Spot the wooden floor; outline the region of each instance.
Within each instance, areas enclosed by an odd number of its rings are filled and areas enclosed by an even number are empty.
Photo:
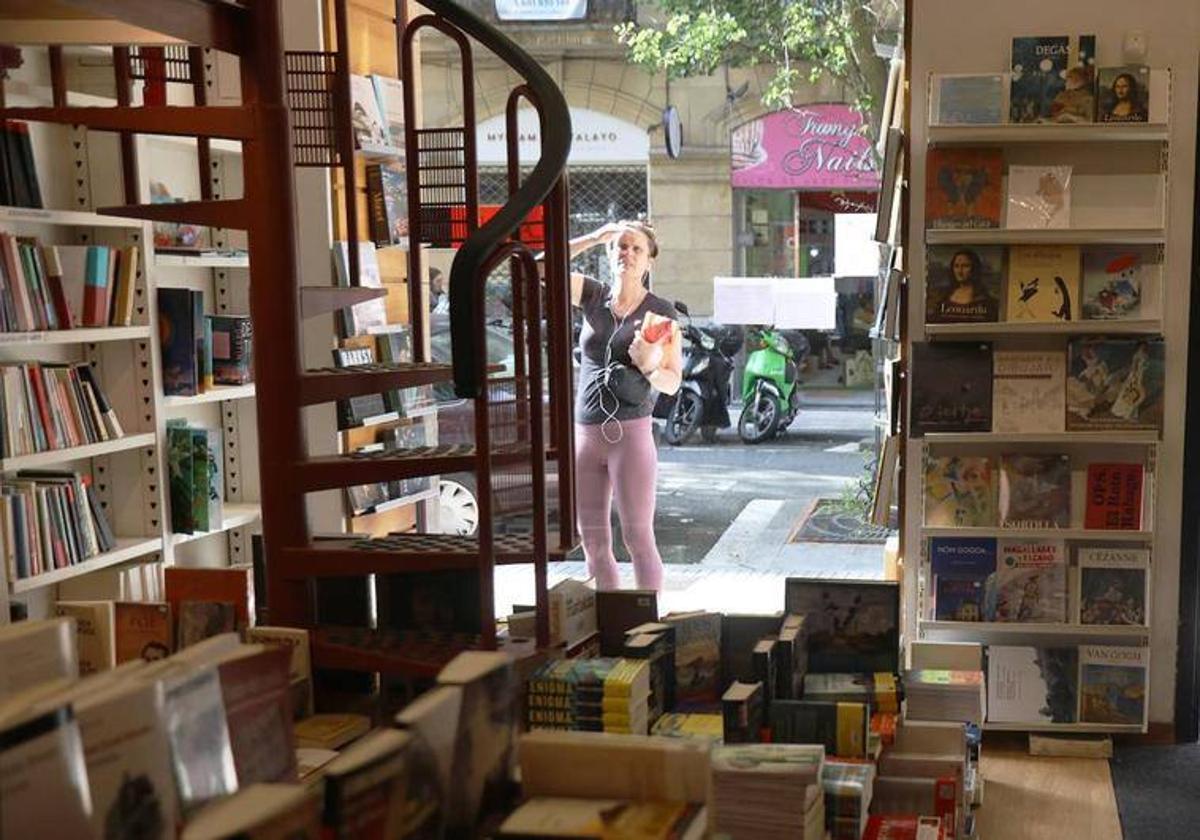
[[[980,840],[1121,840],[1122,834],[1108,761],[1103,759],[1050,758],[1029,756],[1025,736],[994,738],[990,732],[982,749],[981,768],[985,783],[983,804],[977,811]]]

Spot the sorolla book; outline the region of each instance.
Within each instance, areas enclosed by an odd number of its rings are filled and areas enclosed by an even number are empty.
[[[1010,96],[1010,123],[1065,122],[1091,122],[1094,118],[1093,84],[1095,69],[1095,35],[1071,36],[1048,36],[1016,37],[1012,39]]]
[[[972,229],[1000,227],[1003,194],[1002,187],[1003,154],[999,148],[939,148],[930,149],[927,158],[926,185],[926,227],[934,229]]]
[[[1070,502],[1071,473],[1069,456],[1064,454],[1002,454],[1000,460],[999,487],[999,504],[1000,526],[1012,528],[1065,528],[1070,526],[1071,507]]]
[[[1083,282],[1081,309],[1083,318],[1089,320],[1138,319],[1141,315],[1143,290],[1156,264],[1152,259],[1148,249],[1135,247],[1086,249],[1083,254]]]
[[[1003,276],[1004,248],[996,246],[930,246],[926,253],[926,323],[996,322],[999,318],[1001,280]]]
[[[1076,320],[1080,281],[1080,250],[1078,246],[1049,245],[1017,245],[1009,248],[1006,321],[1066,322]]]
[[[1079,653],[1079,672],[1080,722],[1139,726],[1144,725],[1146,718],[1146,685],[1150,650],[1142,647],[1083,645]]]
[[[1161,430],[1163,417],[1164,345],[1161,339],[1101,339],[1077,338],[1068,345],[1067,430],[1140,429]]]
[[[911,404],[911,423],[913,436],[939,432],[985,432],[991,429],[992,397],[992,349],[990,344],[944,343],[913,343],[913,378]]]
[[[996,523],[995,490],[992,459],[985,456],[944,456],[926,458],[924,488],[925,525],[929,527],[994,527]]]

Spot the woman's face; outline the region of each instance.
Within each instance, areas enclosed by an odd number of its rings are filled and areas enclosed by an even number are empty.
[[[972,261],[968,255],[959,253],[955,255],[952,260],[951,267],[952,274],[956,284],[965,284],[970,282],[973,278]]]
[[[652,261],[649,255],[650,248],[649,239],[640,232],[626,229],[622,233],[617,241],[614,251],[614,272],[624,280],[640,282],[649,270]]]
[[[1129,80],[1123,76],[1119,76],[1113,83],[1113,92],[1115,97],[1119,100],[1124,100],[1128,99],[1130,92],[1130,87]]]

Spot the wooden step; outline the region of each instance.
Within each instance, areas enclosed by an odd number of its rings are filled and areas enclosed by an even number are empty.
[[[303,461],[293,466],[293,486],[301,492],[308,492],[448,473],[475,471],[477,448],[472,444],[458,444],[398,450],[367,452],[318,457]],[[490,460],[493,466],[508,466],[529,462],[531,449],[525,444],[510,444],[493,447]]]
[[[397,573],[479,568],[479,551],[477,538],[443,534],[419,534],[405,533],[369,539],[317,540],[305,547],[282,549],[286,577],[294,579]],[[494,557],[496,565],[511,565],[532,562],[534,557],[533,537],[527,534],[500,534],[494,539]]]
[[[365,394],[380,393],[387,390],[432,384],[451,380],[453,374],[451,365],[428,363],[376,363],[338,368],[334,367],[311,369],[301,376],[299,401],[301,405],[313,405]]]
[[[230,139],[242,141],[254,139],[254,128],[257,123],[254,110],[245,106],[193,107],[164,106],[160,107],[97,107],[68,106],[64,107],[18,107],[5,109],[5,118],[83,126],[96,130]]]
[[[384,288],[362,287],[306,286],[301,288],[301,317],[308,318],[326,314],[375,299],[386,297],[388,291]]]
[[[106,207],[96,211],[103,215],[205,226],[248,230],[250,225],[249,205],[244,198],[230,200],[188,201]]]
[[[313,667],[362,671],[420,677],[435,677],[447,663],[462,651],[480,648],[481,638],[469,634],[374,630],[367,628],[322,626],[313,629],[311,647]]]

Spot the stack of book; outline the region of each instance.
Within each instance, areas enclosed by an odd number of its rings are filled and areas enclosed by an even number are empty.
[[[205,568],[168,567],[165,571],[165,600],[170,605],[176,626],[176,648],[181,650],[216,635],[232,632],[244,632],[253,625],[255,595],[253,581],[253,570],[248,564],[227,567]]]
[[[715,831],[732,837],[783,838],[821,840],[825,835],[824,797],[821,783],[825,749],[819,746],[772,744],[748,744],[713,748],[712,755],[712,801],[715,811]]]
[[[167,457],[170,497],[171,530],[178,534],[189,534],[221,529],[223,520],[224,483],[222,433],[220,429],[195,428],[187,425],[185,420],[168,421],[167,430],[168,453]]]
[[[907,716],[915,720],[954,721],[982,723],[985,718],[986,692],[983,673],[979,671],[916,670],[905,673],[904,680]]]
[[[43,206],[28,124],[20,121],[5,120],[0,122],[0,205],[33,208],[39,208]]]
[[[804,677],[804,699],[811,701],[868,703],[874,710],[887,713],[899,712],[896,675],[889,673],[880,672],[873,674],[845,674],[829,673],[809,674]]]
[[[35,239],[0,232],[0,332],[62,330],[82,327],[129,326],[133,321],[136,278],[139,273],[139,250],[136,246],[126,247],[42,245]]]
[[[666,712],[674,708],[676,699],[675,680],[675,631],[671,625],[651,621],[627,630],[623,654],[626,658],[646,660],[649,666],[650,678],[649,720],[651,726]]]
[[[184,288],[158,288],[158,297],[163,383],[164,393],[168,396],[195,396],[219,385],[245,385],[253,380],[253,332],[251,320],[245,316],[205,316],[203,292]]]
[[[0,548],[10,580],[27,578],[55,569],[66,568],[116,548],[116,539],[90,478],[68,471],[23,470],[15,478],[0,482]]]
[[[875,773],[875,764],[867,762],[851,762],[839,760],[827,760],[822,771],[822,783],[825,801],[826,827],[834,840],[859,840],[865,832],[871,803]]]
[[[32,362],[0,366],[3,388],[0,394],[0,411],[5,421],[0,426],[0,448],[4,457],[15,457],[40,452],[98,443],[121,437],[124,433],[121,423],[100,386],[94,370],[86,364],[55,364]]]
[[[571,729],[639,734],[648,734],[649,723],[650,667],[645,660],[613,658],[560,660],[547,663],[534,672],[526,685],[526,705],[529,727],[533,729]]]
[[[663,714],[652,727],[651,734],[662,737],[700,739],[716,744],[723,743],[723,720],[721,715],[697,713],[672,713]]]

